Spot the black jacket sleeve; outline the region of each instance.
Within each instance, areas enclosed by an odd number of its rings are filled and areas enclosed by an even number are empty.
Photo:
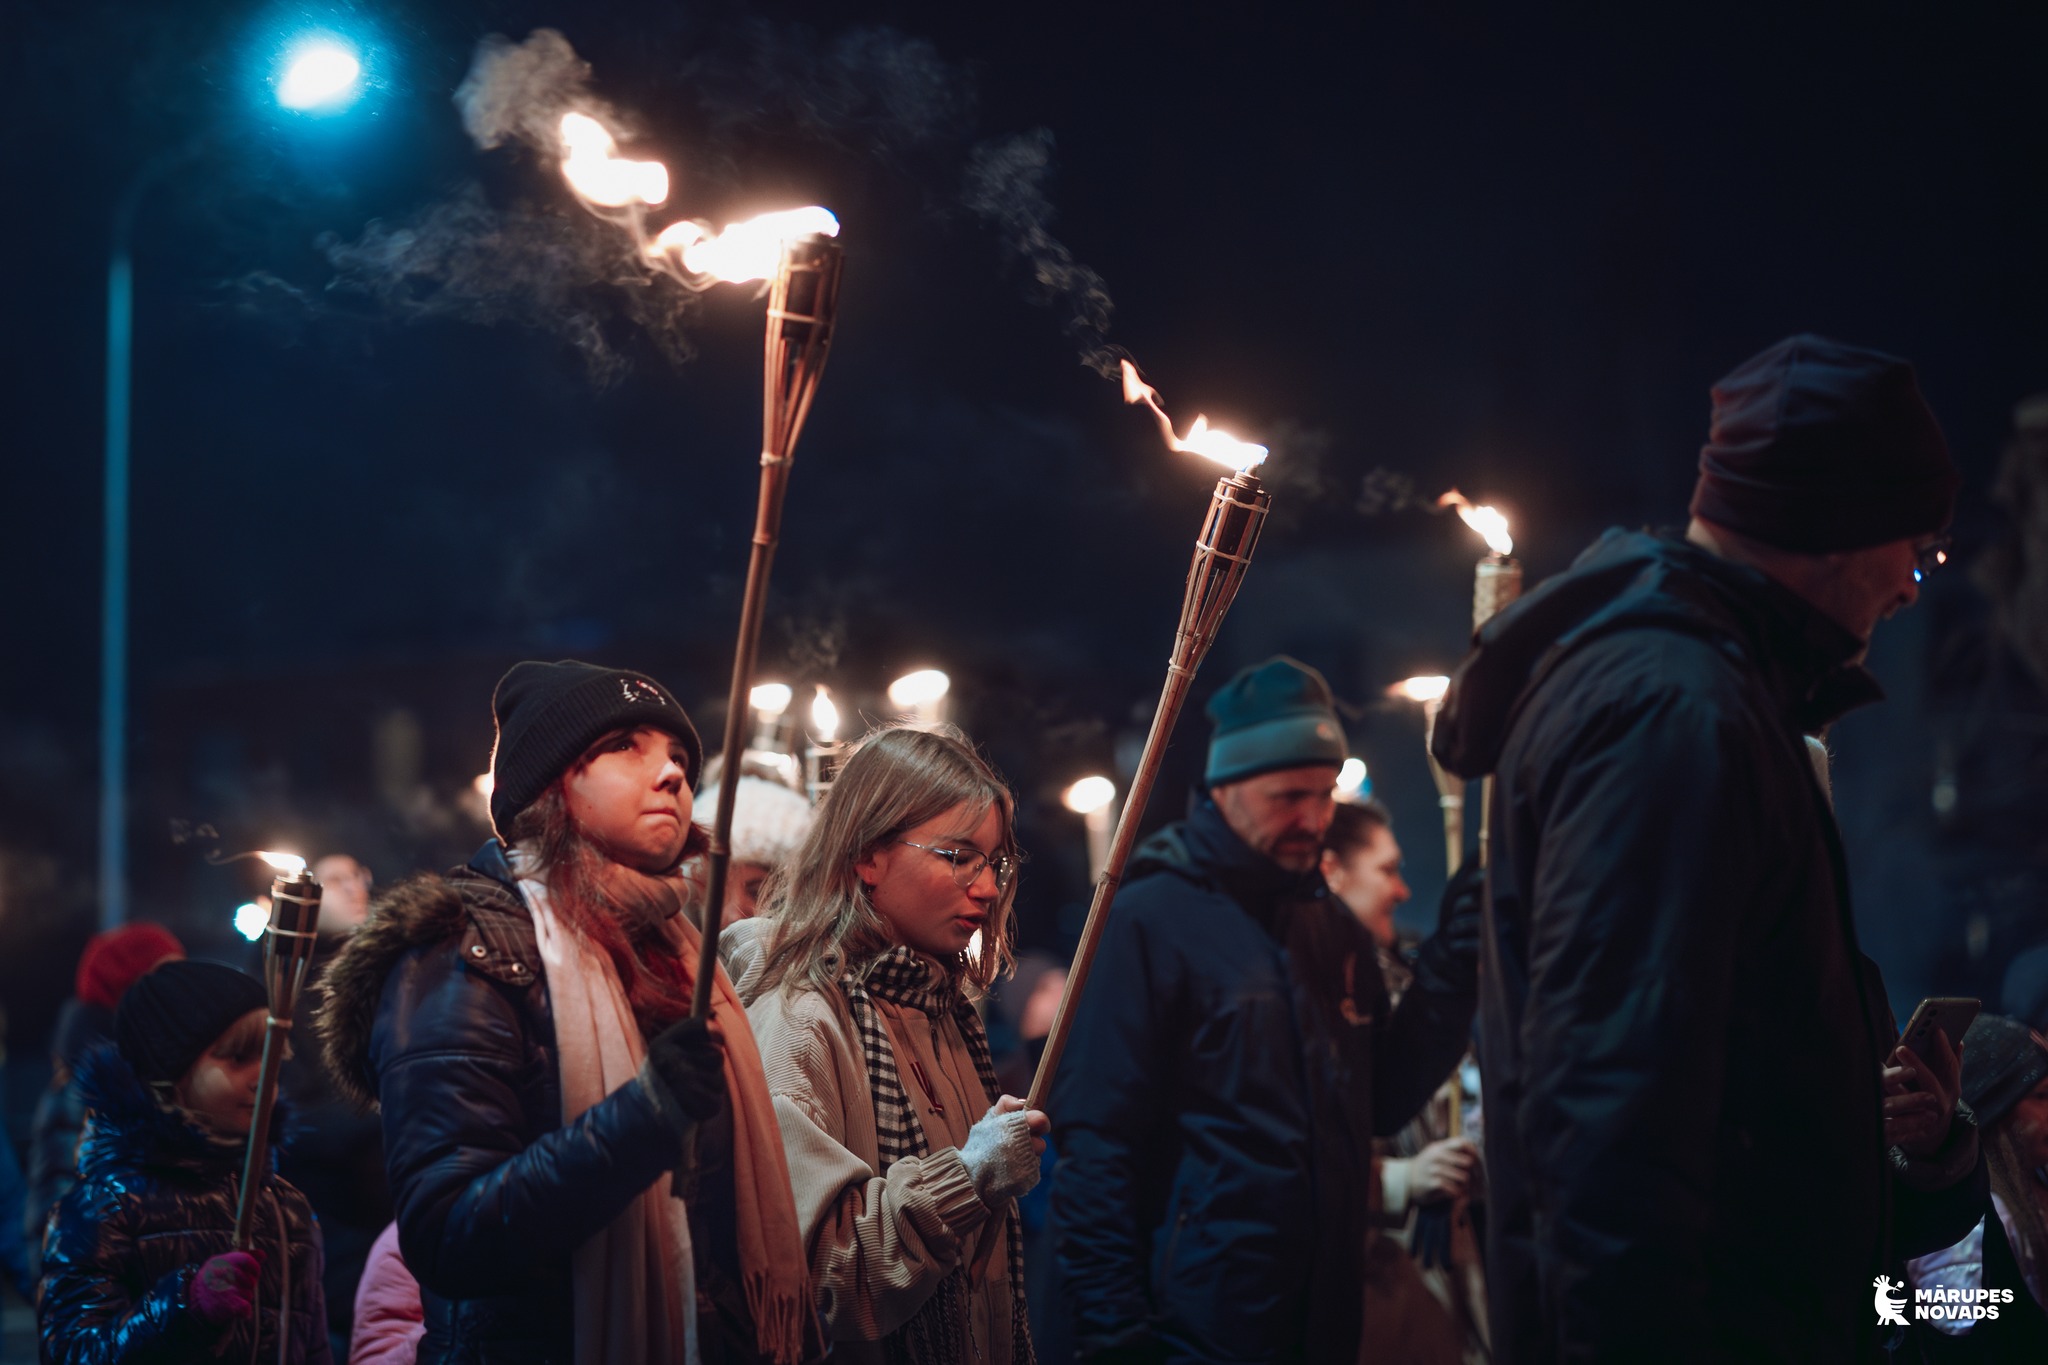
[[[1417,955],[1413,980],[1384,1028],[1373,1031],[1373,1133],[1380,1138],[1396,1134],[1424,1107],[1460,1061],[1469,1045],[1477,1000],[1476,923],[1484,879],[1475,871],[1453,880],[1441,907],[1439,928]]]
[[[553,1116],[528,1115],[518,1080],[529,1056],[526,1024],[508,993],[512,989],[471,970],[445,945],[414,950],[393,967],[381,999],[371,1050],[383,1115],[387,1165],[406,1265],[425,1287],[446,1298],[471,1298],[505,1293],[531,1270],[562,1257],[615,1218],[639,1193],[680,1162],[683,1124],[660,1110],[643,1080],[628,1082],[571,1123],[527,1140]]]
[[[1704,1343],[1713,1314],[1703,1257],[1714,1215],[1715,1137],[1727,1080],[1724,1048],[1739,935],[1728,908],[1754,903],[1762,880],[1757,864],[1774,845],[1765,814],[1744,796],[1759,787],[1758,763],[1773,738],[1747,732],[1747,720],[1685,696],[1667,693],[1582,708],[1573,724],[1546,735],[1525,766],[1546,776],[1534,795],[1537,848],[1527,925],[1528,994],[1518,1036],[1524,1077],[1514,1122],[1527,1153],[1541,1294],[1552,1307],[1560,1359],[1672,1358],[1673,1343]]]
[[[137,1291],[127,1270],[136,1263],[135,1235],[120,1200],[94,1184],[75,1186],[62,1198],[45,1246],[45,1278],[38,1312],[43,1360],[58,1365],[168,1365],[207,1357],[226,1333],[201,1323],[188,1312],[187,1295],[196,1266],[186,1266]]]
[[[1148,937],[1135,906],[1125,904],[1109,919],[1052,1093],[1051,1114],[1059,1157],[1052,1195],[1058,1265],[1063,1289],[1075,1315],[1077,1353],[1081,1360],[1112,1360],[1151,1341],[1153,1308],[1148,1283],[1150,1241],[1142,1195],[1163,1148],[1156,1127],[1171,1120],[1175,1017],[1172,972]]]

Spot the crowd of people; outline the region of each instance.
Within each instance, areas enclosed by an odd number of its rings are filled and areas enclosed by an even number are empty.
[[[142,925],[103,936],[86,955],[37,1127],[29,1204],[43,1357],[54,1365],[221,1359],[448,1363],[1142,1362],[2043,1360],[2048,1344],[2048,1037],[1996,1013],[1916,1050],[1901,1043],[1876,966],[1859,950],[1825,768],[1825,727],[1880,692],[1861,662],[1874,632],[1940,557],[1958,480],[1940,431],[1904,361],[1805,335],[1767,349],[1718,384],[1688,527],[1672,534],[1613,532],[1479,632],[1435,726],[1434,752],[1453,773],[1492,777],[1488,857],[1453,876],[1427,938],[1404,945],[1394,915],[1410,895],[1388,810],[1335,791],[1348,750],[1337,698],[1315,668],[1283,656],[1244,669],[1214,693],[1201,792],[1130,859],[1043,1111],[1021,1097],[1065,978],[1062,963],[1013,961],[1021,866],[1011,790],[966,736],[948,727],[888,726],[859,742],[820,803],[744,774],[726,903],[700,906],[704,745],[676,696],[643,672],[570,661],[517,663],[495,688],[490,841],[462,868],[407,877],[374,896],[359,865],[331,864],[317,1029],[300,1029],[285,1091],[306,1134],[243,1191],[267,999],[263,985]],[[692,1017],[704,921],[719,938],[708,1015]],[[1891,1283],[1927,1300],[1997,1311],[1885,1314]],[[998,1057],[990,1017],[1023,1051]]]

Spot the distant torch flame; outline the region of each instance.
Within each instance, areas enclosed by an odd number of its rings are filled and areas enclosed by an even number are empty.
[[[1442,699],[1446,694],[1451,680],[1446,676],[1414,676],[1389,688],[1389,694],[1410,701],[1425,703]]]
[[[276,870],[292,876],[304,871],[307,865],[305,858],[287,852],[261,851],[256,856]]]
[[[794,691],[786,684],[770,682],[757,685],[751,689],[749,697],[752,708],[773,717],[780,717],[792,703]]]
[[[1127,403],[1145,405],[1154,414],[1170,449],[1198,454],[1236,471],[1245,471],[1263,462],[1268,453],[1267,447],[1243,441],[1208,426],[1206,416],[1198,415],[1184,438],[1177,436],[1155,390],[1140,379],[1134,365],[1128,359],[1121,361],[1124,398]]]
[[[693,275],[710,276],[731,283],[767,278],[777,270],[785,243],[817,235],[836,237],[840,227],[835,215],[821,206],[812,206],[769,213],[726,228],[715,236],[696,220],[683,220],[663,230],[647,249],[658,260],[671,255],[680,260],[684,270]]]
[[[1495,554],[1505,557],[1512,554],[1513,544],[1506,517],[1492,506],[1483,505],[1475,506],[1453,488],[1438,499],[1438,506],[1455,508],[1462,520],[1472,529],[1480,535]]]
[[[667,199],[669,188],[667,169],[659,161],[636,161],[617,157],[614,137],[599,121],[578,112],[565,113],[559,125],[563,146],[562,171],[574,191],[591,204],[611,209],[637,205],[659,205]]]
[[[810,709],[812,730],[819,741],[829,743],[836,738],[840,720],[838,709],[825,687],[821,683],[817,688]]]

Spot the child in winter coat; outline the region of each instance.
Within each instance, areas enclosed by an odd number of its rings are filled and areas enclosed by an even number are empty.
[[[318,1233],[310,1207],[298,1191],[272,1173],[258,1192],[251,1252],[231,1247],[247,1136],[254,1117],[267,1003],[265,987],[246,974],[212,963],[174,960],[129,987],[115,1020],[116,1045],[87,1052],[76,1072],[90,1114],[80,1150],[79,1183],[60,1201],[46,1236],[44,1285],[39,1311],[42,1359],[50,1365],[107,1365],[164,1361],[279,1362],[283,1365],[330,1365]]]

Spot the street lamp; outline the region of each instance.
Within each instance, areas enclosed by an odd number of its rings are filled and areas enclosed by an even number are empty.
[[[193,158],[198,146],[189,143],[152,158],[132,177],[117,200],[111,222],[107,301],[104,441],[103,576],[101,662],[99,852],[98,881],[101,929],[117,927],[127,919],[126,767],[130,466],[133,332],[133,231],[141,203],[150,189]],[[309,35],[286,48],[274,83],[277,100],[286,108],[310,114],[340,112],[361,90],[362,62],[350,46],[330,34]]]
[[[1107,864],[1112,827],[1116,812],[1113,805],[1117,794],[1115,784],[1105,776],[1091,775],[1075,782],[1064,791],[1062,800],[1067,809],[1083,817],[1086,832],[1091,884],[1099,881]]]

